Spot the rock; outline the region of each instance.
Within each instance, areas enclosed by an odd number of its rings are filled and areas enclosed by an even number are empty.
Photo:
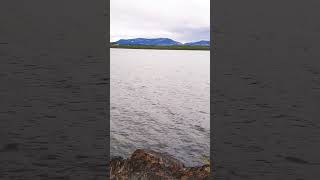
[[[183,163],[169,155],[164,153],[161,153],[150,150],[138,149],[132,154],[130,158],[126,159],[119,157],[113,158],[110,162],[110,179],[113,180],[126,180],[124,179],[133,180],[174,180],[178,179],[185,180],[193,179],[200,180],[204,180],[209,179],[209,165],[205,165],[200,167],[185,167]]]

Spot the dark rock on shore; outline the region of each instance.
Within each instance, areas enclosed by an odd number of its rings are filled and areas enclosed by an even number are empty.
[[[125,159],[118,157],[111,159],[110,164],[110,180],[122,180],[126,179],[133,180],[168,180],[176,180],[174,179],[189,180],[193,179],[196,180],[205,180],[209,179],[210,171],[209,165],[206,165],[198,167],[185,167],[185,165],[178,160],[167,154],[157,152],[150,150],[137,149],[130,157],[131,158]]]

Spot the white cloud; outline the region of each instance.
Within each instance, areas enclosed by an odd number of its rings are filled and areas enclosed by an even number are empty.
[[[141,37],[150,38],[157,38],[162,37],[171,38],[178,41],[183,42],[203,40],[204,39],[209,40],[210,36],[210,0],[111,0],[110,5],[111,12],[110,19],[110,38],[112,42],[120,39]]]

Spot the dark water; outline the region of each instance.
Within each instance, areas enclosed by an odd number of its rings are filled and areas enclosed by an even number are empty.
[[[91,58],[83,57],[58,63],[53,63],[40,56],[33,57],[33,61],[27,61],[17,51],[14,56],[2,56],[0,80],[3,84],[0,88],[0,120],[0,146],[1,162],[0,179],[18,179],[22,177],[26,179],[50,179],[73,178],[78,176],[92,178],[106,177],[106,173],[104,159],[106,135],[105,129],[106,125],[105,102],[106,93],[99,88],[106,89],[105,75],[98,71],[92,72],[92,69],[98,70],[105,59],[95,57]],[[82,59],[82,68],[76,69],[70,68],[79,63],[78,59]]]
[[[320,175],[320,120],[320,78],[319,43],[320,39],[319,24],[315,19],[319,14],[319,1],[237,1],[232,6],[226,1],[216,1],[213,11],[215,24],[224,31],[216,34],[217,49],[215,51],[213,69],[215,77],[212,84],[213,90],[212,97],[214,113],[213,120],[214,146],[216,175],[217,179],[234,180],[242,179],[263,180],[308,180],[319,179]]]
[[[105,28],[104,3],[88,2],[83,0],[57,1],[38,0],[22,1],[3,0],[0,6],[0,94],[0,174],[1,180],[74,179],[106,179],[107,173],[106,168],[107,154],[107,134],[106,105],[108,81],[107,74],[106,50],[104,42]]]
[[[143,50],[121,49],[111,49],[111,141],[111,155],[116,155],[127,156],[138,148],[148,148],[162,152],[166,152],[181,160],[187,165],[196,165],[202,163],[201,155],[209,156],[210,140],[210,59],[210,51],[186,51],[164,50]]]

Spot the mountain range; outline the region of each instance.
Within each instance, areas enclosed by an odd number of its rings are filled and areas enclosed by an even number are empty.
[[[197,46],[210,46],[210,41],[202,40],[201,41],[193,42],[186,43],[183,45]]]
[[[135,38],[133,39],[121,39],[117,41],[112,43],[112,44],[127,45],[149,45],[166,46],[177,45],[196,46],[210,46],[210,41],[203,40],[195,42],[182,43],[168,38],[153,38],[149,39],[145,38]]]

